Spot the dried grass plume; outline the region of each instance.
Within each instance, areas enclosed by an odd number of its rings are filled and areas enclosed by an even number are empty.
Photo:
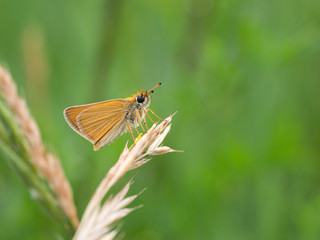
[[[26,139],[29,147],[28,149],[30,156],[31,163],[34,165],[39,172],[48,182],[57,197],[59,205],[70,219],[75,227],[78,225],[78,219],[76,209],[73,200],[72,190],[68,181],[66,178],[59,159],[51,153],[46,152],[42,141],[40,132],[36,123],[32,117],[27,107],[25,100],[19,97],[16,86],[8,72],[0,65],[0,91],[4,100],[13,113],[16,122],[22,130],[22,132]]]
[[[176,151],[166,146],[159,147],[170,130],[171,125],[169,125],[172,119],[171,115],[158,125],[154,124],[141,138],[132,148],[125,147],[118,160],[114,166],[109,171],[98,187],[90,201],[85,211],[73,240],[84,240],[113,239],[117,235],[118,229],[113,226],[116,221],[122,218],[134,210],[136,208],[126,208],[138,195],[134,195],[129,197],[125,197],[130,187],[131,181],[114,197],[109,197],[106,202],[102,203],[102,201],[112,186],[128,171],[144,164],[149,161],[148,156],[163,154]]]

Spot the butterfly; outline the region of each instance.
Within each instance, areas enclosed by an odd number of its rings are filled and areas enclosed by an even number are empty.
[[[148,91],[141,90],[141,91],[131,97],[120,99],[114,99],[90,104],[67,107],[64,111],[64,117],[71,128],[94,145],[94,150],[96,151],[105,146],[111,143],[128,130],[129,130],[132,137],[134,139],[131,127],[133,128],[138,132],[136,128],[140,125],[144,131],[142,120],[147,129],[145,117],[146,116],[153,122],[148,113],[149,111],[159,119],[161,119],[147,107],[151,104],[151,95],[154,91],[152,90],[161,85],[161,83],[159,83]]]

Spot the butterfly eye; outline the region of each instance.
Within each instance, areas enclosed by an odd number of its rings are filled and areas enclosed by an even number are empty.
[[[144,101],[144,97],[143,96],[139,96],[138,95],[137,100],[139,103],[143,103]]]

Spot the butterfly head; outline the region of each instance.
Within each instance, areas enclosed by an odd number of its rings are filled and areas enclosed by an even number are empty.
[[[146,91],[142,90],[135,95],[133,97],[136,103],[141,105],[142,107],[146,108],[150,105],[151,101],[151,94],[154,92],[153,89],[161,85],[161,83],[158,83],[158,84],[148,91]]]

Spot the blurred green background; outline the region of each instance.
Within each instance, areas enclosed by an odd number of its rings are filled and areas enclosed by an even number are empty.
[[[110,145],[97,152],[93,152],[92,145],[70,129],[63,117],[63,110],[68,106],[130,96],[141,89],[149,89],[160,81],[164,84],[154,92],[151,109],[163,118],[178,110],[165,144],[184,153],[173,153],[157,157],[138,170],[126,175],[119,188],[136,173],[130,194],[135,194],[148,187],[131,206],[144,205],[123,220],[124,239],[216,239],[220,240],[289,239],[320,239],[320,50],[320,1],[312,0],[249,1],[147,0],[38,1],[0,0],[0,62],[8,67],[18,85],[20,94],[26,98],[32,113],[38,122],[47,148],[60,156],[67,176],[71,183],[80,217],[94,191],[106,172],[116,161],[130,135],[126,134]],[[0,239],[57,239],[60,230],[57,224],[47,216],[31,198],[24,184],[13,169],[4,161],[0,161]]]

